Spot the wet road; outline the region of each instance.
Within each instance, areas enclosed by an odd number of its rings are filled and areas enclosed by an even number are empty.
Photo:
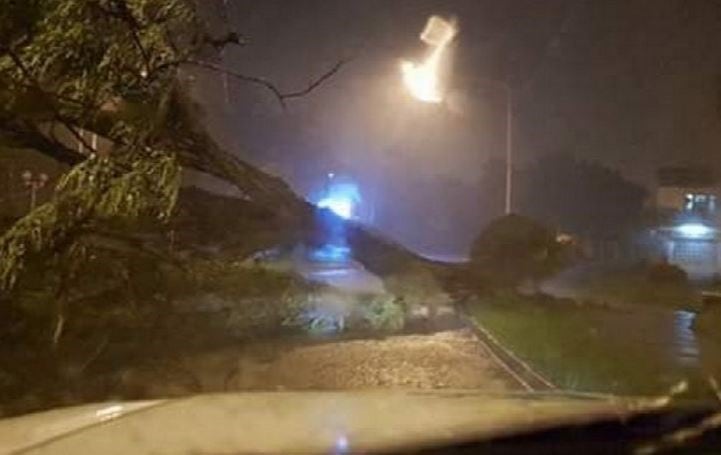
[[[245,368],[240,368],[229,384],[230,389],[240,390],[260,388],[301,389],[329,389],[405,387],[426,389],[439,388],[479,388],[491,391],[506,390],[517,387],[488,355],[473,334],[466,330],[458,330],[419,335],[398,335],[382,339],[354,340],[286,348],[281,345],[272,352],[270,358],[260,359],[251,355],[245,359]]]
[[[399,335],[378,339],[364,339],[314,343],[301,343],[289,341],[265,342],[210,353],[184,360],[184,370],[194,372],[196,389],[192,393],[221,391],[396,388],[429,389],[447,388],[458,389],[476,389],[492,392],[522,390],[518,383],[496,362],[476,336],[467,328],[426,334]],[[148,372],[136,372],[135,378],[146,386],[148,394],[183,395],[189,392],[183,382]]]
[[[375,275],[369,272],[358,262],[348,258],[347,260],[336,262],[304,261],[297,261],[295,265],[297,271],[307,279],[329,285],[347,292],[355,293],[381,293],[385,292],[383,281]]]

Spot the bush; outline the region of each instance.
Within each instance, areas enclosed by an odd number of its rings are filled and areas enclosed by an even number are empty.
[[[365,320],[373,331],[381,331],[392,332],[402,330],[405,324],[405,311],[402,304],[393,296],[385,294],[376,296],[368,303],[365,309]]]
[[[384,283],[387,290],[397,298],[399,302],[412,303],[417,306],[424,306],[428,307],[429,313],[434,314],[437,309],[441,306],[450,304],[451,300],[429,267],[418,264],[408,268],[401,273],[394,274],[385,279]]]
[[[665,263],[655,263],[653,264],[638,264],[634,266],[611,270],[592,277],[586,282],[584,293],[590,298],[630,304],[656,304],[674,307],[691,307],[698,301],[698,296],[691,285],[684,271],[673,265]]]
[[[348,320],[351,316],[356,303],[357,297],[352,295],[330,289],[324,289],[320,291],[297,296],[293,304],[289,306],[292,313],[284,320],[284,325],[301,329],[312,334],[338,333],[348,329]]]
[[[498,287],[508,287],[513,288],[528,280],[534,285],[541,279],[556,273],[568,263],[570,256],[567,245],[557,241],[553,232],[530,218],[517,215],[507,215],[493,221],[481,232],[472,245],[471,254],[472,266],[486,276],[489,282]]]
[[[298,328],[312,334],[338,333],[348,331],[392,332],[402,330],[405,324],[405,309],[402,301],[391,294],[350,294],[329,290],[308,295],[303,302],[293,307],[296,311],[284,322],[286,326]]]

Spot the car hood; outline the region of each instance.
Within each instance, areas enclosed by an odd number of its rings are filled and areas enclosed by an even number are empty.
[[[491,394],[468,391],[387,391],[318,392],[256,392],[191,396],[187,398],[149,401],[108,403],[75,407],[0,420],[0,453],[45,454],[89,453],[120,454],[313,453],[370,452],[500,437],[561,425],[585,423],[605,419],[622,419],[656,406],[653,400],[634,399],[566,394]]]

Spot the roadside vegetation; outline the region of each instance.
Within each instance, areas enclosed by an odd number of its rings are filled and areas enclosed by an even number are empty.
[[[620,267],[593,268],[574,283],[575,295],[566,299],[541,293],[539,282],[580,263],[573,244],[557,238],[539,223],[519,216],[510,216],[494,221],[476,239],[471,262],[455,274],[455,286],[466,291],[457,293],[461,299],[463,310],[472,322],[486,329],[504,346],[561,389],[619,394],[662,394],[678,382],[686,381],[694,396],[706,396],[709,392],[705,375],[721,375],[721,366],[718,361],[721,343],[703,332],[718,332],[712,327],[716,322],[709,312],[694,313],[699,309],[699,297],[685,273],[677,267],[666,263],[642,263]]]
[[[668,308],[691,309],[698,308],[700,296],[698,291],[689,280],[687,274],[680,268],[671,264],[661,262],[649,263],[644,262],[633,265],[617,267],[601,271],[588,276],[578,284],[580,298],[587,302],[614,305],[643,305],[658,306]]]
[[[634,308],[624,310],[574,305],[572,301],[554,299],[550,297],[522,297],[507,294],[492,296],[472,302],[467,306],[470,316],[488,330],[505,346],[547,378],[560,389],[626,395],[640,394],[651,395],[662,394],[680,381],[687,381],[694,396],[704,396],[710,393],[705,380],[694,366],[695,361],[708,362],[718,351],[718,346],[688,355],[699,356],[684,361],[684,349],[694,349],[693,340],[683,337],[691,335],[692,327],[686,327],[683,335],[676,333],[678,321],[661,312]],[[713,374],[714,370],[707,370],[707,374]]]

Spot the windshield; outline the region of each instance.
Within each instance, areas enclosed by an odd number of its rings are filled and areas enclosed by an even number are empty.
[[[721,217],[718,149],[721,144],[720,84],[721,62],[714,46],[721,10],[715,1],[429,0],[262,0],[5,0],[0,13],[0,417],[81,404],[260,390],[469,389],[490,393],[587,392],[621,396],[684,397],[714,403],[721,370]]]

